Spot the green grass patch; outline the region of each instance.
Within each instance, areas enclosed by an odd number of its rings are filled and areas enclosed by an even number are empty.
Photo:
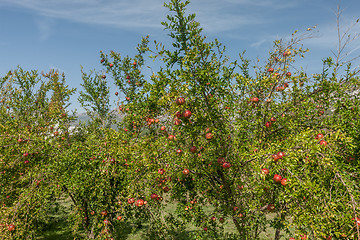
[[[72,234],[71,227],[67,220],[71,210],[72,204],[70,199],[60,198],[56,203],[53,208],[49,212],[49,217],[50,219],[48,223],[44,224],[43,231],[40,236],[38,236],[37,240],[69,240],[78,239]],[[137,225],[130,223],[125,223],[125,227],[123,227],[123,231],[114,239],[134,240],[138,240],[149,239],[146,235],[148,226],[147,222],[141,225]],[[189,239],[189,235],[191,232],[199,230],[197,227],[191,224],[187,224],[185,227],[186,230],[177,234],[176,239],[179,240],[184,240]],[[260,239],[274,239],[275,233],[275,229],[268,226],[265,233],[260,234]],[[224,224],[225,232],[230,233],[236,233],[237,231],[235,226],[233,222],[229,219],[227,219]],[[166,212],[171,213],[175,213],[176,207],[175,205],[169,204],[165,209]],[[208,213],[212,212],[212,207],[210,206],[206,208],[203,210]],[[275,214],[269,214],[266,216],[270,219],[275,218]],[[288,237],[283,237],[280,239],[288,239]]]
[[[42,234],[36,239],[41,240],[58,240],[60,239],[65,240],[70,239],[74,239],[70,226],[67,220],[69,214],[71,210],[71,202],[69,199],[61,198],[55,204],[49,211],[49,222],[44,225]]]

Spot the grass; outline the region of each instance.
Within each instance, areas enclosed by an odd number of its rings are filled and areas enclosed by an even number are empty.
[[[67,220],[67,218],[71,210],[71,200],[63,198],[59,200],[56,206],[51,210],[49,215],[50,219],[51,219],[49,223],[45,224],[44,229],[41,236],[36,239],[41,240],[70,240],[74,239],[70,226]],[[141,226],[135,226],[130,223],[125,226],[124,230],[119,237],[119,239],[138,240],[142,240],[146,238],[147,223]],[[188,224],[185,226],[186,231],[179,233],[177,240],[184,240],[188,239],[188,235],[192,232],[198,230],[198,228],[192,225]],[[235,226],[231,220],[227,220],[224,225],[225,232],[232,233],[236,233],[237,231]],[[275,229],[268,227],[265,234],[264,232],[259,236],[263,239],[273,239],[275,234]],[[171,213],[175,212],[175,205],[170,205],[164,210]],[[212,212],[210,207],[204,210],[207,212]],[[272,218],[276,215],[272,214],[269,214],[268,217]],[[284,237],[283,237],[280,239],[289,239]]]
[[[67,217],[70,211],[71,207],[71,203],[68,199],[62,198],[63,199],[59,199],[56,205],[53,209],[50,210],[49,219],[50,217],[50,222],[44,226],[44,230],[41,236],[38,237],[39,240],[60,240],[58,239],[67,240],[74,239],[73,235],[71,232],[69,224],[67,221]]]

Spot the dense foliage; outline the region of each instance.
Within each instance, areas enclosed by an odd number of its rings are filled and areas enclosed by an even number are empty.
[[[275,229],[274,239],[293,237],[297,239],[360,239],[359,140],[360,132],[359,79],[350,62],[345,65],[331,58],[324,59],[322,71],[311,76],[295,67],[295,60],[308,52],[299,45],[302,37],[295,34],[289,42],[276,41],[267,61],[263,66],[254,66],[240,53],[239,60],[231,62],[225,55],[225,47],[216,40],[208,41],[194,15],[186,15],[185,11],[188,1],[172,0],[165,5],[170,11],[166,22],[162,23],[173,41],[171,48],[155,41],[153,50],[149,45],[149,37],[143,38],[134,57],[124,57],[113,51],[108,54],[101,52],[101,64],[106,74],[83,73],[83,89],[78,100],[92,119],[72,130],[69,125],[75,118],[67,110],[70,95],[75,92],[66,85],[64,76],[55,71],[45,74],[18,69],[1,78],[0,129],[0,238],[5,239],[33,239],[40,233],[44,224],[48,221],[48,209],[57,204],[60,197],[70,198],[73,207],[70,218],[75,236],[80,239],[120,239],[125,223],[148,224],[148,239],[178,239],[188,224],[196,225],[197,231],[188,232],[187,239],[261,239],[269,226]],[[149,77],[142,74],[147,56],[159,62],[160,69]],[[109,103],[110,93],[119,96],[118,112],[113,113]],[[237,233],[226,232],[223,227],[231,222],[235,225]],[[118,87],[118,92],[110,90],[107,84],[110,78]],[[165,210],[174,205],[177,211],[172,212]],[[121,115],[121,121],[117,121],[113,114]]]

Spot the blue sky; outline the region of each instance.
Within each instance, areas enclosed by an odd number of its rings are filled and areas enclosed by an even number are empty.
[[[99,54],[100,50],[107,53],[111,50],[119,52],[123,55],[133,55],[136,47],[142,36],[150,35],[150,40],[167,42],[167,36],[160,22],[165,20],[167,10],[163,6],[164,0],[134,0],[130,1],[118,0],[0,0],[0,76],[20,65],[27,70],[34,69],[46,72],[53,68],[66,73],[68,84],[72,87],[80,89],[81,77],[80,64],[88,73],[90,69],[101,70]],[[193,0],[188,9],[189,14],[195,12],[204,32],[210,39],[217,38],[227,47],[227,55],[233,59],[237,58],[239,52],[246,50],[248,58],[253,59],[257,57],[264,59],[271,48],[273,40],[288,37],[296,30],[304,31],[309,27],[318,26],[313,32],[314,38],[304,41],[304,46],[310,49],[305,60],[301,62],[303,68],[311,72],[321,71],[321,59],[332,55],[331,50],[336,50],[337,39],[335,10],[339,4],[339,0]],[[360,0],[355,0],[341,0],[342,16],[342,25],[344,30],[360,17]],[[82,112],[75,95],[72,99],[71,109],[75,108]],[[360,45],[358,40],[349,48],[354,50],[353,54],[360,53],[356,48]],[[360,32],[360,28],[356,25],[354,32]],[[111,84],[111,91],[115,93],[115,89]],[[113,102],[116,98],[112,93]]]

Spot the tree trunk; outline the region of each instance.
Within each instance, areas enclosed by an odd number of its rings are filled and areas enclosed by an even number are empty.
[[[276,227],[275,237],[274,240],[280,240],[280,236],[281,230],[282,227],[280,226],[279,225],[277,229]],[[285,218],[285,213],[282,211],[280,215],[280,218],[281,224]]]

